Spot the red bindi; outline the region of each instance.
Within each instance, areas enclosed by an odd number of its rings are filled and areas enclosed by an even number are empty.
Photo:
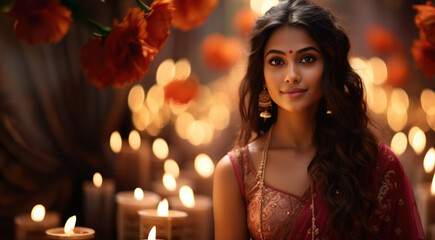
[[[289,54],[292,54],[293,52],[293,50],[289,50]]]

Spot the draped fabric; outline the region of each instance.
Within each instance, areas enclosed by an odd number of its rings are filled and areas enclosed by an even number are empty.
[[[411,186],[400,162],[391,150],[385,144],[379,144],[379,152],[378,165],[376,171],[377,184],[376,189],[377,202],[374,210],[370,216],[370,222],[381,239],[424,239],[424,233]],[[267,195],[275,197],[264,197],[263,219],[263,233],[266,239],[312,239],[312,222],[311,199],[309,189],[302,198],[267,185]],[[260,192],[257,185],[255,168],[250,157],[248,147],[244,147],[233,151],[228,154],[233,164],[241,193],[246,203],[247,211],[247,225],[252,238],[259,239],[258,227],[259,229],[259,206]],[[322,184],[316,184],[314,195],[314,206],[316,233],[315,239],[329,239],[327,233],[328,209],[322,198]],[[353,239],[358,239],[358,233],[354,233]],[[284,214],[293,217],[281,217]]]

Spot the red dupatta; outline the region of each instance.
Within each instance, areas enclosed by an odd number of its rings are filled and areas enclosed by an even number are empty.
[[[380,239],[402,239],[404,240],[425,239],[424,233],[411,186],[404,170],[396,155],[384,144],[379,144],[379,150],[378,167],[376,170],[377,183],[376,204],[375,209],[370,216],[370,222],[377,232]],[[288,240],[299,239],[309,240],[312,239],[311,231],[312,227],[312,222],[311,199],[308,199],[295,221]],[[326,235],[328,216],[328,210],[321,193],[321,188],[320,186],[315,189],[314,209],[315,213],[315,224],[318,229],[316,234],[315,239],[329,239]],[[357,239],[359,234],[356,232],[352,239]]]

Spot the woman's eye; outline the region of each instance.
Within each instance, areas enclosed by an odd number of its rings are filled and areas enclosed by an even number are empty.
[[[312,56],[307,56],[303,57],[300,61],[300,63],[310,63],[315,61],[316,59]]]
[[[284,62],[280,59],[278,58],[274,58],[270,60],[269,63],[274,66],[278,65],[282,65],[283,63]]]

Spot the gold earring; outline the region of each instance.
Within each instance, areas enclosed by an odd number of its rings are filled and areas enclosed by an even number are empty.
[[[264,86],[263,89],[261,92],[260,91],[258,103],[260,115],[264,120],[265,121],[272,116],[270,112],[268,111],[272,110],[272,102],[269,94],[266,88]]]

